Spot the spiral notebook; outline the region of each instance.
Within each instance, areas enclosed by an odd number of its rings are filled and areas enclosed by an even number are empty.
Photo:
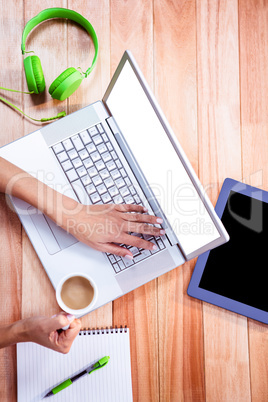
[[[17,344],[17,372],[18,402],[34,402],[38,401],[65,402],[72,402],[76,401],[83,402],[129,402],[133,401],[132,392],[129,329],[125,328],[117,329],[93,330],[81,331],[75,340],[69,353],[64,355],[41,346],[34,343],[23,343]],[[110,356],[109,364],[89,375],[85,375],[65,389],[54,395],[43,399],[46,394],[56,385],[71,377],[75,373],[81,371],[104,356]]]

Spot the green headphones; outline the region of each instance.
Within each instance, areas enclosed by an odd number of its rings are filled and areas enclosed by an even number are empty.
[[[21,49],[23,55],[26,53],[25,48],[26,39],[31,30],[43,21],[55,18],[64,18],[72,20],[82,26],[89,34],[92,38],[95,49],[95,53],[92,64],[84,73],[72,67],[68,68],[57,77],[52,83],[49,88],[49,92],[53,99],[57,99],[62,101],[69,97],[80,85],[83,79],[86,78],[93,69],[96,63],[98,55],[98,41],[97,36],[93,27],[88,20],[78,13],[74,11],[62,8],[50,8],[42,11],[36,16],[30,20],[29,20],[24,29],[22,37]],[[35,55],[25,57],[24,64],[26,78],[29,91],[38,94],[43,92],[45,88],[45,81],[41,64],[39,57]]]

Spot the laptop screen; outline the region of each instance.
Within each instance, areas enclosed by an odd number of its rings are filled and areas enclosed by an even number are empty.
[[[106,101],[108,107],[130,148],[158,201],[181,245],[185,254],[188,255],[216,239],[220,236],[210,216],[196,190],[153,107],[128,60],[127,59]]]

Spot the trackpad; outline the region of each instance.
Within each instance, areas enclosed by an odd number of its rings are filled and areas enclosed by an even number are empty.
[[[28,208],[28,212],[42,240],[49,254],[53,255],[54,254],[78,242],[78,240],[70,234],[57,225],[49,218],[42,213],[37,209],[32,206]]]
[[[177,266],[168,250],[161,251],[154,256],[134,266],[129,268],[125,271],[116,275],[115,277],[121,289],[124,294],[128,292],[169,271]]]

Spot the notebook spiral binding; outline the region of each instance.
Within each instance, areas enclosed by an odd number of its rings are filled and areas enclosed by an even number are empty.
[[[79,336],[84,335],[97,335],[104,334],[123,333],[127,333],[128,331],[128,330],[127,326],[120,326],[119,329],[116,325],[115,327],[113,327],[107,328],[109,327],[103,328],[82,328],[79,333]]]

